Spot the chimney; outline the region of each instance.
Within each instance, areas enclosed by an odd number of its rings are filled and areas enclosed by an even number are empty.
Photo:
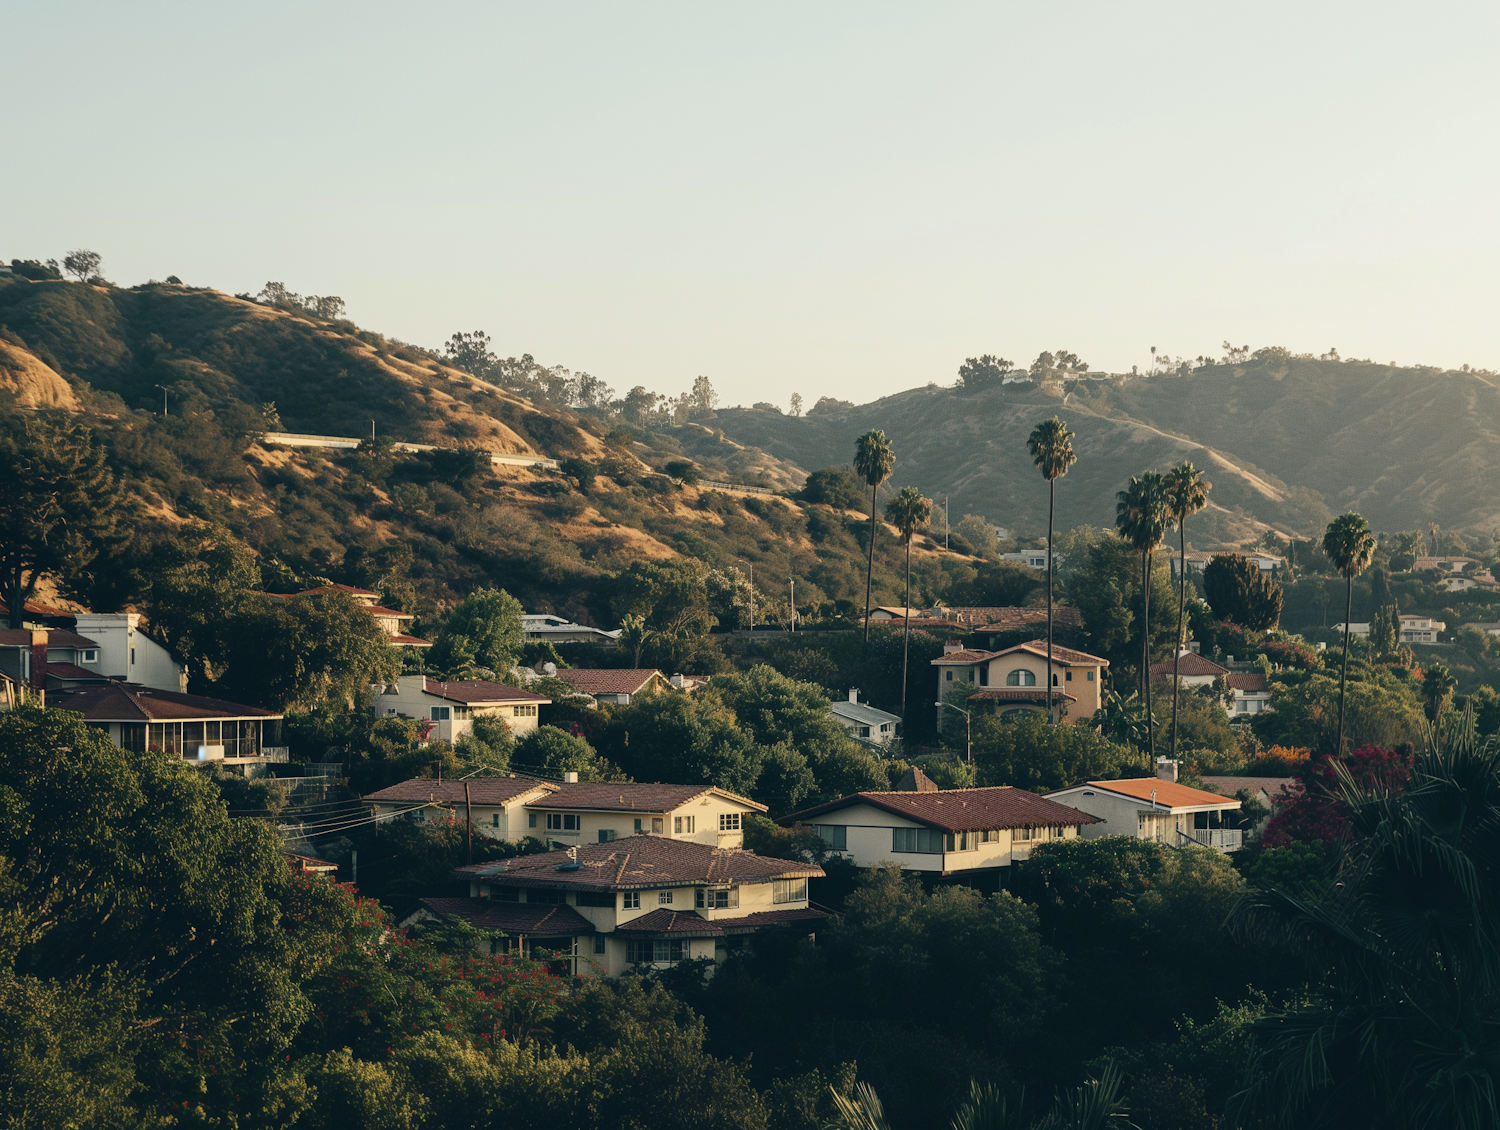
[[[563,779],[565,783],[578,783],[578,771],[565,771]]]
[[[947,655],[963,649],[962,643],[957,640],[945,640],[943,646],[943,654]]]
[[[1156,776],[1161,779],[1175,783],[1178,778],[1178,761],[1158,756]]]
[[[858,692],[857,688],[851,688],[848,693],[848,701],[854,704],[858,704]]]
[[[46,682],[48,643],[48,631],[33,629],[31,633],[31,642],[30,685],[33,690],[41,691],[45,690]]]

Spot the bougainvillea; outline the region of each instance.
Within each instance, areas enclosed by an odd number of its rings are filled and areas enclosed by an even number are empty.
[[[1294,842],[1333,843],[1349,830],[1344,807],[1339,799],[1336,765],[1341,764],[1361,786],[1370,788],[1401,790],[1410,775],[1410,757],[1376,746],[1365,746],[1338,757],[1323,755],[1310,762],[1302,774],[1303,789],[1300,795],[1268,823],[1262,841],[1267,848],[1283,847]]]

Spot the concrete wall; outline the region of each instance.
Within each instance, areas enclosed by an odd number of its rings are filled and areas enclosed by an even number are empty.
[[[186,689],[185,672],[167,650],[140,631],[141,616],[135,613],[118,613],[110,614],[82,613],[77,616],[77,633],[98,643],[100,652],[98,665],[89,665],[105,676],[162,690],[181,693]]]

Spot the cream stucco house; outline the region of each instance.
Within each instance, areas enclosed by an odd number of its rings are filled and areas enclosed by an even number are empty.
[[[378,690],[373,711],[379,716],[396,716],[430,721],[432,725],[428,737],[436,740],[453,741],[472,730],[474,717],[485,716],[502,719],[518,737],[537,729],[539,706],[550,704],[550,698],[528,691],[482,680],[441,681],[417,674],[400,676],[396,682]]]
[[[953,642],[944,644],[944,654],[930,662],[938,669],[939,699],[944,700],[949,689],[958,684],[971,683],[975,689],[968,697],[970,702],[1003,713],[1018,711],[1045,712],[1047,697],[1047,647],[1045,641],[1033,640],[998,651],[966,649]],[[1053,703],[1061,718],[1088,723],[1101,705],[1103,680],[1109,661],[1087,653],[1054,645],[1052,655]]]

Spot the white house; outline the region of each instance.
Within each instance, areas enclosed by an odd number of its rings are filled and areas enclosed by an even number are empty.
[[[186,674],[182,666],[167,649],[141,631],[142,616],[137,613],[79,613],[76,617],[76,634],[98,645],[97,670],[105,677],[166,691],[186,692]],[[93,669],[94,660],[81,663]]]
[[[1242,830],[1232,826],[1230,814],[1241,809],[1241,801],[1157,777],[1093,782],[1049,793],[1047,797],[1093,815],[1098,821],[1083,828],[1081,834],[1087,838],[1120,834],[1174,846],[1199,844],[1223,851],[1237,850],[1242,844]]]
[[[812,933],[828,915],[809,906],[808,881],[825,875],[818,865],[763,857],[747,851],[657,836],[642,835],[560,851],[465,866],[455,873],[470,882],[470,898],[427,898],[407,921],[460,919],[492,934],[482,945],[486,950],[551,961],[556,972],[580,976],[618,976],[634,969],[667,967],[692,958],[723,961],[745,936],[773,927]]]
[[[551,614],[524,614],[521,618],[524,638],[529,641],[545,641],[555,643],[614,643],[622,632],[618,629],[611,631],[574,623],[562,617]]]
[[[1370,622],[1349,622],[1348,629],[1350,636],[1363,639],[1367,639],[1370,633]],[[1334,625],[1332,630],[1342,634],[1345,630],[1345,624],[1341,622]]]
[[[1222,553],[1190,552],[1185,555],[1187,568],[1189,575],[1201,575],[1204,569],[1216,555],[1235,555],[1245,557],[1263,573],[1275,575],[1285,568],[1285,559],[1279,556],[1257,552],[1246,552],[1230,550]],[[1170,554],[1170,572],[1175,579],[1179,574],[1181,563],[1179,554]]]
[[[814,827],[831,849],[841,853],[861,868],[893,864],[934,875],[999,878],[1000,870],[1028,856],[1035,844],[1077,837],[1080,827],[1094,825],[1099,818],[1024,790],[1007,786],[952,790],[921,788],[917,791],[858,792],[780,818],[782,826],[807,825]]]
[[[1270,709],[1271,692],[1266,677],[1262,672],[1230,672],[1225,676],[1231,699],[1226,705],[1232,721]]]
[[[538,728],[538,706],[551,704],[550,698],[528,691],[482,680],[441,681],[417,674],[400,676],[397,682],[386,686],[377,696],[374,708],[376,715],[428,720],[433,724],[427,737],[451,742],[472,731],[474,718],[483,716],[503,719],[515,735],[522,736]]]
[[[1417,614],[1400,614],[1399,618],[1400,642],[1404,644],[1418,643],[1433,644],[1439,642],[1440,633],[1446,630],[1447,624],[1430,616]]]
[[[1001,560],[1021,564],[1038,571],[1045,571],[1047,567],[1047,551],[1045,547],[1037,549],[1029,549],[1001,554]],[[1061,564],[1065,555],[1054,553],[1054,560],[1057,565]]]
[[[847,701],[834,701],[831,705],[830,712],[852,737],[865,744],[877,747],[887,746],[896,737],[896,727],[901,721],[900,717],[858,701],[858,689],[850,688]]]
[[[1184,687],[1195,688],[1212,686],[1220,677],[1224,680],[1227,691],[1224,705],[1232,720],[1246,717],[1269,708],[1271,694],[1266,676],[1258,671],[1236,671],[1194,652],[1185,650],[1180,653],[1177,665],[1179,684]],[[1170,680],[1174,669],[1173,661],[1165,661],[1152,665],[1150,671],[1154,680]]]

